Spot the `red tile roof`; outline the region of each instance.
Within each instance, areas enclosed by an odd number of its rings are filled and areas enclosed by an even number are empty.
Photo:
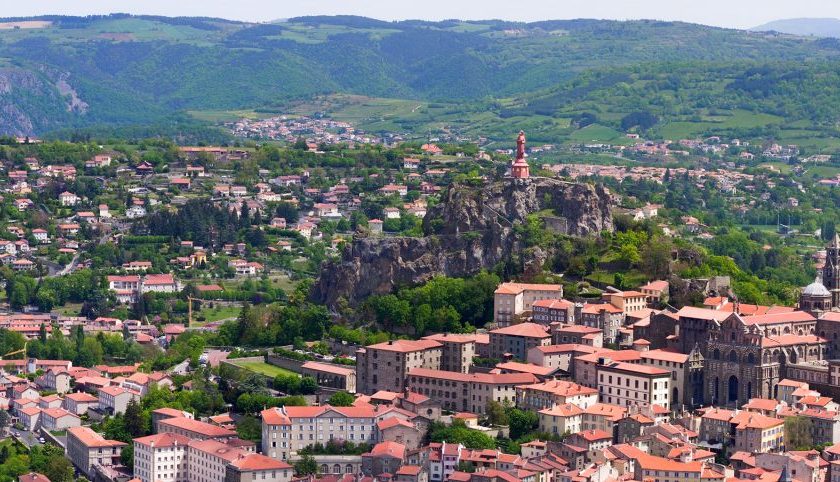
[[[241,471],[253,471],[276,470],[283,470],[292,468],[289,464],[266,456],[261,454],[251,453],[230,463]]]
[[[496,329],[489,332],[492,335],[516,336],[534,338],[549,338],[551,335],[547,332],[547,328],[543,325],[527,322]]]

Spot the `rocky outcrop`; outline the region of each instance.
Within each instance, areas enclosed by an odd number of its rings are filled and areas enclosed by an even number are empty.
[[[438,275],[467,276],[492,267],[514,255],[520,255],[527,272],[538,272],[549,254],[538,248],[526,249],[514,227],[526,220],[529,214],[551,210],[553,217],[560,218],[563,234],[582,236],[612,229],[612,197],[606,189],[586,184],[570,183],[548,178],[532,178],[522,180],[506,179],[484,187],[452,186],[438,205],[429,210],[423,222],[425,238],[389,237],[357,237],[339,260],[325,263],[311,294],[314,300],[334,307],[341,298],[353,304],[371,295],[389,293],[396,287],[420,284]]]
[[[89,105],[81,99],[68,81],[68,74],[44,70],[39,71],[18,67],[1,67],[0,72],[0,135],[8,135],[23,136],[36,134],[40,131],[46,130],[85,114]]]

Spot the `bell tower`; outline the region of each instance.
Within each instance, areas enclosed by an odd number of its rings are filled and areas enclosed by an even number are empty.
[[[834,309],[840,307],[840,234],[836,234],[833,240],[826,250],[826,261],[823,269],[822,278],[823,283],[831,294],[831,304]]]

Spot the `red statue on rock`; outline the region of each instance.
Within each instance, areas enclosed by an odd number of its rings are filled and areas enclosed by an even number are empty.
[[[520,131],[517,141],[516,157],[511,166],[511,177],[518,179],[525,179],[529,177],[529,166],[525,158],[525,146],[526,140],[524,131]]]

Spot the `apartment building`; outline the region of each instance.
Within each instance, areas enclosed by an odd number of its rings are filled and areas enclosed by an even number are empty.
[[[73,427],[81,426],[81,419],[77,416],[61,408],[47,408],[41,410],[40,425],[42,429],[50,431],[64,430]]]
[[[727,441],[731,439],[731,421],[736,412],[723,408],[711,407],[703,409],[700,419],[700,440],[712,443],[717,443]]]
[[[356,380],[358,393],[371,394],[381,390],[396,392],[401,392],[405,386],[406,376],[411,369],[419,368],[440,369],[443,352],[443,345],[437,341],[426,339],[421,340],[393,340],[369,346],[357,351]]]
[[[538,380],[533,374],[527,373],[492,374],[482,373],[468,374],[421,368],[410,370],[407,385],[411,391],[425,395],[439,402],[444,409],[456,411],[466,411],[481,415],[485,413],[488,402],[493,401],[501,403],[516,401],[516,385],[535,384]]]
[[[159,433],[173,433],[184,436],[191,439],[200,440],[210,439],[227,440],[236,436],[236,432],[219,426],[184,417],[173,417],[160,420],[157,425]]]
[[[494,322],[504,325],[512,323],[518,317],[532,310],[533,303],[539,300],[554,300],[563,298],[563,290],[562,285],[544,284],[506,283],[501,283],[494,293]]]
[[[598,402],[598,393],[596,389],[579,385],[573,382],[561,380],[551,380],[546,382],[527,385],[516,386],[516,407],[523,409],[537,411],[559,405],[570,403],[574,404],[580,408],[584,409]]]
[[[582,418],[583,430],[600,430],[612,432],[615,425],[618,421],[625,417],[627,412],[627,408],[621,406],[605,403],[599,403],[585,409]]]
[[[598,364],[597,369],[598,390],[602,402],[619,405],[623,407],[659,405],[665,408],[669,408],[671,373],[665,370],[648,366],[619,362],[615,362],[607,359]]]
[[[733,416],[730,422],[735,428],[734,450],[753,453],[776,452],[784,450],[784,419],[770,417],[757,413],[742,411]]]
[[[103,412],[109,415],[113,415],[125,413],[126,408],[131,400],[139,401],[140,397],[139,393],[135,392],[123,387],[113,386],[107,386],[99,389],[98,410]]]
[[[570,403],[566,403],[546,408],[538,411],[539,421],[539,432],[560,435],[568,433],[576,433],[582,431],[583,410],[575,404]]]
[[[377,422],[386,418],[398,415],[391,410],[372,406],[348,407],[334,407],[325,405],[310,407],[275,407],[262,411],[262,453],[274,459],[286,460],[299,450],[318,443],[324,444],[333,439],[361,443],[375,444],[377,439]]]
[[[618,292],[608,292],[603,294],[603,299],[614,306],[620,309],[625,315],[644,310],[647,308],[647,296],[645,293],[638,291],[622,291]]]
[[[624,324],[625,314],[621,308],[617,307],[610,303],[598,303],[592,304],[588,303],[581,308],[578,323],[583,326],[600,329],[603,334],[603,343],[617,343],[619,334],[618,329]]]
[[[275,482],[289,482],[293,474],[292,467],[286,463],[258,454],[246,451],[216,440],[192,440],[179,434],[163,433],[140,438],[134,440],[135,460],[134,470],[136,478],[143,482],[169,481],[176,482],[214,482],[218,481],[233,482],[254,482],[258,481]]]
[[[690,355],[663,350],[648,350],[640,352],[640,364],[668,371],[671,373],[671,383],[670,406],[675,408],[683,404],[691,406],[698,404],[702,401],[702,393],[695,393],[694,379],[702,376],[702,362],[699,362],[699,366],[692,368],[690,361]],[[694,372],[695,378],[691,378]]]
[[[35,382],[47,390],[62,394],[66,393],[70,391],[70,383],[71,377],[67,369],[60,367],[55,367],[50,369]]]
[[[593,353],[577,356],[572,360],[573,368],[571,372],[573,381],[584,386],[597,388],[598,384],[597,379],[597,368],[604,360],[608,359],[614,362],[620,362],[637,363],[640,358],[640,353],[633,350],[625,350],[617,351],[606,349],[602,349]]]
[[[67,429],[66,455],[78,470],[82,472],[89,479],[93,480],[94,466],[98,465],[103,466],[119,465],[121,451],[127,444],[118,441],[108,440],[89,428],[77,426]]]
[[[171,433],[164,433],[133,439],[134,453],[134,475],[142,482],[152,482],[166,480],[176,482],[189,481],[186,459],[187,455],[187,449],[190,439],[182,435]]]
[[[477,341],[480,335],[472,334],[453,334],[446,333],[442,334],[436,334],[425,337],[422,339],[436,341],[442,345],[442,354],[440,368],[442,370],[465,373],[468,373],[473,363],[473,357],[478,356]]]
[[[652,455],[634,446],[622,444],[606,448],[611,454],[619,459],[630,460],[636,462],[631,466],[634,480],[643,480],[651,482],[719,482],[725,478],[720,466],[713,466],[704,462],[682,462]]]
[[[561,370],[571,374],[573,370],[573,359],[579,356],[595,353],[601,351],[597,348],[586,345],[574,344],[556,344],[552,345],[534,347],[528,351],[527,362],[537,365]]]
[[[490,357],[497,359],[513,358],[519,360],[526,360],[529,349],[539,346],[547,346],[551,344],[551,336],[546,326],[534,323],[521,323],[489,331],[490,349]]]
[[[658,280],[656,281],[652,281],[640,287],[639,286],[639,291],[645,295],[648,303],[654,303],[667,302],[669,295],[669,281]]]
[[[88,409],[98,407],[99,399],[85,392],[78,392],[74,393],[70,393],[66,394],[63,400],[62,407],[69,412],[80,416],[87,413]]]
[[[559,323],[570,324],[575,322],[575,304],[571,301],[560,299],[543,299],[535,301],[532,305],[532,321],[538,323],[547,325],[553,323]]]
[[[603,347],[603,331],[598,328],[581,325],[576,325],[554,324],[551,331],[552,335],[552,344],[556,345],[567,344],[578,344],[591,346],[597,348]]]

